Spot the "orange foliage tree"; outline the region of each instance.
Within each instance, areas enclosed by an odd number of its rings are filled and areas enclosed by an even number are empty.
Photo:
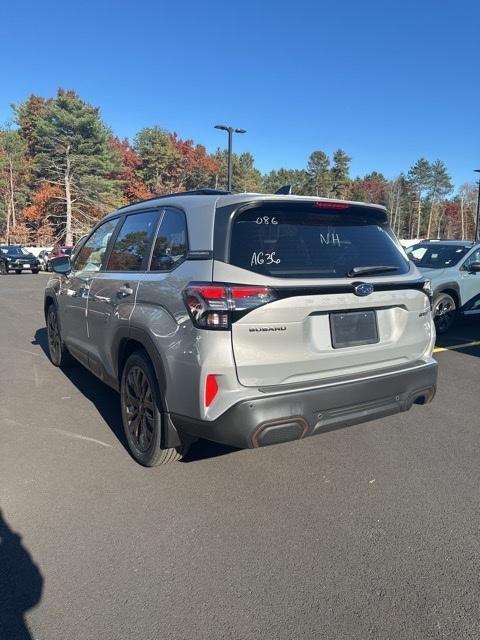
[[[133,202],[151,197],[152,193],[147,188],[140,175],[138,170],[141,165],[141,159],[132,149],[127,139],[121,140],[115,136],[111,141],[112,145],[121,158],[122,167],[118,178],[123,184],[123,196],[124,204],[128,204]]]
[[[41,241],[40,244],[52,244],[56,239],[56,234],[55,230],[57,223],[63,212],[63,194],[62,189],[58,186],[47,183],[43,183],[40,187],[33,195],[31,204],[23,210],[23,221],[32,231],[35,236],[37,241]]]
[[[177,188],[188,190],[214,186],[215,176],[218,173],[220,166],[219,162],[212,156],[207,153],[206,149],[202,144],[194,145],[193,140],[183,140],[175,133],[169,135],[171,144],[179,159],[177,166]]]

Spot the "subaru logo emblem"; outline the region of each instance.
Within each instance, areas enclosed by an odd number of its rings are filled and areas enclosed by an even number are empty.
[[[355,295],[360,296],[362,297],[367,296],[374,292],[374,286],[368,283],[360,283],[356,285],[354,285],[354,291]]]

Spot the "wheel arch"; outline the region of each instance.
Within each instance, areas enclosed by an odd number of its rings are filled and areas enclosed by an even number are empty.
[[[462,305],[460,293],[460,288],[457,282],[448,282],[441,285],[435,288],[433,296],[435,298],[438,294],[443,293],[450,295],[454,299],[458,310]]]
[[[128,358],[131,354],[137,350],[143,350],[147,353],[154,368],[162,396],[165,396],[166,388],[166,379],[165,368],[161,356],[155,346],[152,339],[147,332],[143,329],[135,327],[124,327],[117,332],[114,342],[114,363],[118,385],[120,386],[123,369]]]
[[[118,389],[120,389],[122,376],[125,364],[129,356],[136,351],[142,350],[146,353],[150,360],[154,369],[163,403],[164,417],[163,423],[164,427],[162,435],[162,448],[169,448],[181,446],[181,440],[179,435],[169,416],[166,400],[167,378],[163,361],[152,339],[146,330],[138,327],[123,327],[117,332],[114,343],[114,364],[117,377]]]
[[[44,301],[44,313],[45,319],[46,319],[48,311],[49,308],[52,304],[56,306],[56,302],[55,297],[51,294],[47,293],[45,296]]]

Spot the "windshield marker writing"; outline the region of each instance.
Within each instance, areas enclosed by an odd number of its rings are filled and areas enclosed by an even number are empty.
[[[336,245],[340,248],[340,239],[338,233],[332,233],[328,232],[325,237],[322,233],[320,236],[321,244],[327,244]]]
[[[260,252],[253,252],[251,259],[251,266],[256,265],[260,265],[265,264],[269,265],[274,264],[278,264],[281,262],[280,258],[275,258],[276,251],[270,253]]]

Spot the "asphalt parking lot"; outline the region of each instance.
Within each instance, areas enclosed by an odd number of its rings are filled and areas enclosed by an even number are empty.
[[[439,391],[433,405],[413,408],[409,413],[288,444],[252,451],[234,451],[207,443],[196,443],[186,461],[162,468],[144,469],[131,460],[123,444],[117,395],[79,366],[65,373],[53,367],[47,359],[42,300],[46,274],[3,277],[0,286],[0,640],[169,639],[380,639],[480,638],[480,400],[480,322],[459,326],[441,343]]]

